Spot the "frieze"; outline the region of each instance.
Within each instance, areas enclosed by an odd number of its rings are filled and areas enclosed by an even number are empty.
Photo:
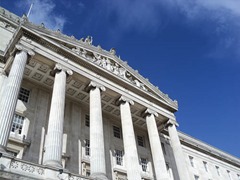
[[[4,28],[12,32],[13,32],[17,29],[15,28],[8,23],[4,22],[5,21],[0,21],[0,27]]]
[[[116,55],[116,49],[112,48],[108,51],[102,49],[100,45],[96,46],[93,45],[93,39],[90,35],[85,38],[77,39],[73,36],[69,36],[64,34],[59,30],[52,30],[45,28],[44,24],[36,25],[28,21],[24,21],[22,16],[21,20],[22,24],[30,28],[34,28],[43,32],[43,33],[47,33],[51,36],[54,36],[68,42],[73,45],[72,43],[76,41],[75,48],[65,46],[63,47],[70,49],[74,53],[88,61],[89,61],[105,69],[110,72],[134,85],[140,89],[149,93],[150,94],[154,94],[154,93],[158,94],[165,100],[169,103],[176,107],[178,106],[176,101],[171,100],[168,96],[163,93],[156,87],[151,84],[148,80],[143,77],[136,71],[135,71],[123,61],[118,57]],[[53,50],[58,51],[50,44],[46,43],[44,45]]]
[[[40,167],[25,163],[16,161],[15,160],[11,162],[10,168],[13,169],[19,170],[24,172],[40,175],[44,175],[44,169]]]
[[[144,84],[134,77],[132,74],[119,64],[114,61],[114,60],[104,56],[98,53],[94,52],[90,52],[83,48],[77,47],[76,48],[72,48],[72,51],[78,55],[86,59],[103,68],[120,77],[130,82],[139,88],[145,91],[148,91]],[[111,53],[115,54],[115,50],[113,49],[111,49]],[[85,42],[91,41],[89,40],[85,40]],[[91,40],[92,42],[92,39]]]

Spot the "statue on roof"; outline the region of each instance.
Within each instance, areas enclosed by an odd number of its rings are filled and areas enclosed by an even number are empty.
[[[93,40],[92,36],[87,36],[84,41],[86,43],[90,45],[92,45]]]

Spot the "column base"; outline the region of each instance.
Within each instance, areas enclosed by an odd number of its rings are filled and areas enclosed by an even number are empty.
[[[6,148],[4,146],[0,145],[0,159],[3,155],[3,157],[13,158],[16,157],[12,154],[9,154],[6,150]]]
[[[0,152],[6,154],[4,153],[8,153],[6,151],[6,147],[1,145],[0,146]]]
[[[58,161],[53,160],[49,160],[47,161],[46,161],[43,163],[44,165],[54,167],[63,169],[61,168],[63,168],[61,163]]]
[[[91,174],[90,178],[93,178],[95,180],[109,180],[106,176],[106,174],[102,173],[93,173],[95,174]]]

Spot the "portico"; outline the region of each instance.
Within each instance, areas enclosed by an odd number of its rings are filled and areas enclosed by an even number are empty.
[[[65,99],[69,98],[73,101],[89,107],[90,121],[90,165],[91,173],[93,178],[109,179],[107,176],[106,155],[103,121],[105,114],[121,122],[124,148],[124,154],[126,174],[130,180],[142,179],[141,167],[139,161],[138,148],[135,129],[138,128],[148,132],[148,136],[155,175],[157,180],[166,180],[169,176],[166,167],[166,163],[160,141],[158,128],[165,125],[169,119],[175,121],[174,113],[176,104],[163,94],[157,95],[158,90],[149,85],[148,81],[133,73],[129,66],[121,61],[117,64],[115,54],[110,53],[106,55],[101,55],[101,52],[91,54],[90,51],[83,48],[72,48],[71,53],[65,50],[47,51],[43,51],[45,47],[41,44],[34,42],[30,44],[26,37],[21,39],[22,46],[35,52],[35,56],[27,63],[27,51],[16,54],[12,66],[5,70],[10,72],[8,76],[8,82],[4,88],[8,87],[11,82],[11,77],[15,77],[11,72],[17,72],[18,80],[12,80],[18,87],[13,91],[9,91],[7,97],[14,96],[15,101],[3,100],[11,109],[1,109],[1,116],[9,116],[9,121],[3,118],[0,129],[7,131],[1,141],[2,149],[6,147],[13,115],[15,112],[18,92],[21,85],[21,79],[24,78],[42,86],[52,92],[46,136],[44,145],[43,162],[44,165],[56,168],[63,168],[62,163],[63,133],[64,123]],[[181,150],[180,141],[176,139],[177,133],[176,129],[170,129],[171,133],[170,138],[177,148]],[[19,59],[22,60],[20,64],[14,65]],[[12,115],[4,115],[5,111]],[[180,155],[174,151],[176,157]],[[88,69],[91,64],[92,68]]]

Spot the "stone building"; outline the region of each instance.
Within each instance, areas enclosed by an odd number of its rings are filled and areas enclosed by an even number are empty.
[[[174,101],[134,70],[125,62],[118,58],[114,49],[107,51],[98,46],[93,46],[91,37],[78,40],[73,37],[67,36],[58,31],[53,31],[45,28],[44,24],[36,25],[30,23],[26,17],[19,17],[1,7],[0,12],[0,179],[57,179],[82,180],[86,179],[143,180],[240,180],[240,160],[190,136],[177,131],[177,122],[174,114],[178,109],[177,101]]]

